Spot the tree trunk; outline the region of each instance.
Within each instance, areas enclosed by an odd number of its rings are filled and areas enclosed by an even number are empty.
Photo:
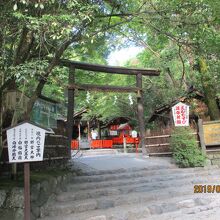
[[[64,42],[56,52],[55,55],[48,66],[46,70],[44,75],[39,82],[35,91],[33,95],[30,99],[28,103],[27,111],[25,114],[24,118],[27,120],[31,119],[30,118],[31,112],[35,102],[41,93],[43,89],[43,88],[47,81],[49,76],[53,69],[57,64],[60,58],[63,54],[63,53],[67,48],[73,41],[74,40],[69,40],[65,42]]]
[[[142,149],[143,156],[144,155],[148,155],[147,150],[146,152],[145,141],[145,127],[144,114],[143,99],[142,82],[142,74],[137,74],[136,77],[136,85],[140,90],[139,89],[139,94],[137,94],[137,112],[139,128],[140,136],[140,146]]]
[[[3,95],[1,91],[0,92],[0,157],[1,159],[1,154],[3,149],[3,145],[2,134],[2,123],[3,125],[2,120],[2,112],[3,114],[2,109],[2,101]]]
[[[208,107],[208,109],[211,121],[212,120],[219,120],[220,118],[220,114],[218,106],[216,100],[216,92],[214,88],[213,89],[213,85],[207,85],[207,84],[204,80],[203,85],[203,86],[205,97],[205,101]]]
[[[33,33],[32,31],[29,31],[27,27],[23,27],[21,34],[20,40],[17,48],[16,48],[14,60],[13,65],[15,66],[25,62],[30,52],[31,48],[33,45],[34,38]]]
[[[220,118],[220,113],[216,100],[216,92],[215,87],[213,84],[213,82],[209,73],[208,70],[207,64],[205,59],[201,58],[199,61],[199,71],[201,75],[201,79],[204,92],[206,105],[207,105],[211,121],[212,120],[219,120]]]

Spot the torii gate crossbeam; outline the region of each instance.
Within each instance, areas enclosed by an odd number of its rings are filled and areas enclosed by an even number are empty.
[[[67,128],[68,138],[69,144],[71,144],[72,138],[73,125],[74,105],[74,89],[103,91],[112,92],[110,91],[120,92],[138,92],[137,99],[137,103],[138,121],[139,127],[142,152],[143,154],[147,155],[145,144],[145,129],[144,114],[143,101],[142,80],[142,76],[159,76],[160,72],[159,70],[152,69],[130,68],[111,66],[102,65],[94,64],[90,64],[76,61],[64,60],[60,60],[59,65],[65,66],[69,68],[69,74],[68,97],[68,103],[67,124]],[[127,87],[111,86],[89,85],[85,84],[83,85],[79,85],[75,84],[75,69],[79,69],[91,71],[109,73],[113,74],[117,74],[136,75],[136,87]],[[70,157],[71,155],[71,147],[70,150]]]

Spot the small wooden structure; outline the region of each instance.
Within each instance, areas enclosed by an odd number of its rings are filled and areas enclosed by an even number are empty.
[[[111,139],[114,147],[119,145],[122,146],[125,140],[126,144],[134,145],[138,142],[139,144],[139,138],[132,138],[131,134],[132,130],[132,128],[129,123],[129,122],[131,119],[127,117],[116,117],[109,121],[104,127],[107,127],[109,139]]]
[[[59,103],[55,100],[42,95],[40,95],[36,101],[34,105],[33,109],[31,113],[31,121],[47,128],[57,128],[57,111],[58,105]],[[11,121],[8,117],[13,118],[12,114],[16,111],[16,119],[18,122],[20,117],[27,109],[28,102],[30,98],[20,91],[18,90],[7,90],[3,95],[3,118],[6,120],[3,120],[3,126],[5,127],[9,127]]]
[[[198,124],[199,126],[199,130],[200,144],[202,148],[204,154],[206,154],[208,159],[210,159],[212,165],[220,165],[220,121],[207,121],[205,122],[200,119]]]
[[[191,90],[184,96],[182,96],[165,105],[163,105],[155,109],[153,113],[148,120],[148,124],[149,123],[155,122],[154,123],[158,128],[163,129],[173,127],[173,123],[172,108],[176,103],[182,102],[190,106],[190,113],[189,118],[191,127],[197,127],[198,119],[201,118],[204,120],[208,120],[207,116],[208,114],[208,109],[205,103],[204,102],[204,95],[198,91],[196,90]]]
[[[89,130],[88,125],[88,121],[86,120],[82,120],[83,114],[89,111],[87,110],[89,109],[84,108],[79,111],[74,113],[73,118],[73,130],[72,137],[73,139],[77,139],[78,138],[79,142],[84,134],[85,135],[86,135],[88,139],[88,134],[84,132],[85,128],[87,130]]]
[[[57,128],[57,110],[59,102],[58,102],[55,100],[45,96],[41,95],[40,95],[34,105],[33,108],[31,115],[31,120],[35,122],[36,123],[48,128]]]
[[[27,106],[29,99],[26,95],[22,94],[22,92],[18,90],[7,90],[3,95],[3,113],[8,110],[15,110],[15,109],[19,111],[25,111],[27,108]]]
[[[119,136],[119,132],[118,129],[121,124],[124,124],[129,123],[130,119],[131,120],[130,118],[121,116],[122,117],[115,117],[110,119],[100,127],[103,129],[106,129],[107,136],[113,136],[111,137],[118,136]]]
[[[206,121],[206,122],[201,119],[199,121],[199,133],[201,145],[204,152],[206,151],[209,152],[220,152],[220,122],[219,120],[213,121]]]
[[[60,60],[59,65],[69,67],[69,75],[68,98],[68,108],[67,125],[69,144],[71,144],[72,138],[73,121],[74,101],[74,89],[83,90],[94,90],[98,91],[117,92],[135,92],[137,95],[137,104],[138,120],[139,126],[140,136],[142,151],[145,155],[146,154],[144,138],[145,136],[145,129],[144,114],[143,101],[142,78],[144,76],[158,76],[161,71],[152,69],[130,68],[118,67],[111,66],[91,64],[73,61],[67,60]],[[97,85],[80,85],[75,83],[75,69],[79,69],[92,71],[99,72],[114,74],[134,75],[136,78],[136,87],[127,87],[111,86],[107,85],[103,86]],[[71,152],[68,153],[71,155]]]

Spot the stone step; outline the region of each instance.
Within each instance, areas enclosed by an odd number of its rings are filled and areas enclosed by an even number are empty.
[[[147,171],[149,171],[161,170],[162,171],[168,169],[184,170],[189,169],[198,170],[203,169],[207,169],[205,170],[211,169],[211,167],[205,167],[187,168],[179,168],[174,164],[168,164],[158,165],[153,164],[153,165],[146,167],[137,167],[116,169],[102,170],[95,170],[91,171],[90,169],[87,173],[85,170],[81,171],[79,175],[82,176],[88,176],[101,175],[105,175],[110,174],[108,175],[115,174],[121,174],[127,172]],[[218,168],[218,166],[212,166],[212,170],[213,169]],[[73,170],[75,170],[75,166],[73,161]]]
[[[219,197],[214,199],[207,205],[205,204],[203,205],[181,209],[178,210],[174,212],[165,212],[160,214],[148,216],[147,220],[156,220],[160,219],[165,220],[171,220],[169,219],[178,220],[186,219],[195,220],[219,220],[220,212],[220,205],[219,200],[218,202]],[[138,219],[136,220],[145,220],[147,219],[142,217]],[[205,197],[204,200],[205,202]]]
[[[85,168],[85,164],[82,162],[77,161],[77,163],[73,161],[70,167],[74,171],[78,170],[78,176],[88,176],[101,175],[105,175],[110,174],[108,175],[115,174],[119,174],[127,172],[147,171],[157,170],[174,169],[179,169],[175,164],[169,163],[164,164],[160,165],[156,164],[153,164],[147,167],[135,167],[127,168],[113,169],[112,170],[110,166],[109,169],[105,170],[101,170],[90,169],[92,168],[87,165],[88,171]],[[191,168],[194,169],[202,169],[200,168]],[[209,169],[209,167],[205,167],[205,169]],[[83,167],[83,169],[79,169],[81,168],[82,165]],[[216,167],[217,169],[217,166],[214,166],[214,168]],[[190,167],[189,169],[191,169]],[[101,164],[100,165],[101,167]]]
[[[177,171],[182,172],[187,172],[190,170],[198,171],[199,170],[208,170],[219,169],[219,166],[215,165],[202,167],[188,168],[180,168],[175,165],[177,164],[168,163],[170,164],[156,165],[154,164],[147,167],[141,167],[143,168],[138,167],[128,168],[124,169],[124,168],[119,169],[99,170],[88,170],[88,172],[87,172],[84,170],[80,171],[78,175],[79,177],[82,176],[88,176],[107,175],[118,174],[122,174],[126,172],[130,173],[142,171],[157,172],[162,172],[165,170]],[[69,168],[72,168],[75,172],[75,166],[78,163],[74,164],[74,162],[73,161],[73,166]]]
[[[74,213],[84,212],[89,210],[104,209],[115,207],[123,205],[130,205],[144,203],[151,201],[156,201],[160,202],[165,199],[172,198],[181,198],[182,196],[194,194],[194,188],[192,182],[186,185],[179,186],[175,183],[165,187],[164,186],[160,187],[158,186],[149,190],[149,188],[145,187],[136,188],[136,190],[132,192],[129,192],[125,194],[110,195],[97,197],[92,199],[77,200],[71,201],[55,202],[47,206],[49,207],[43,211],[44,214],[52,216],[63,215],[67,214]],[[215,184],[215,180],[217,185],[219,178],[211,179],[202,182],[205,183]]]
[[[63,192],[63,193],[57,196],[57,201],[63,201],[80,200],[94,198],[98,198],[102,196],[109,196],[122,194],[126,194],[134,192],[146,192],[161,188],[165,189],[168,187],[172,187],[170,186],[177,187],[175,186],[181,187],[185,185],[192,185],[192,186],[196,184],[204,185],[204,184],[209,182],[211,185],[211,182],[215,181],[217,182],[220,178],[220,174],[217,178],[217,176],[213,177],[212,175],[202,176],[203,177],[199,176],[191,175],[193,176],[186,176],[179,178],[174,178],[170,179],[170,178],[152,181],[153,180],[144,179],[137,181],[131,182],[127,184],[120,184],[122,183],[116,181],[117,185],[105,187],[99,187],[91,189],[92,188],[84,189],[77,189],[77,186],[74,186],[74,188],[70,187],[70,188],[67,192]]]
[[[160,219],[165,220],[165,218],[161,218],[161,216],[166,214],[175,213],[175,215],[180,214],[180,209],[182,213],[192,213],[196,210],[203,210],[212,209],[220,206],[219,194],[193,194],[195,195],[190,194],[181,197],[177,196],[164,199],[163,197],[156,200],[146,200],[148,199],[141,200],[137,203],[132,203],[124,205],[120,205],[116,207],[108,207],[100,209],[94,209],[86,210],[80,213],[73,213],[79,206],[69,208],[69,209],[64,208],[65,210],[62,216],[57,215],[41,218],[41,220],[77,220],[120,220],[124,219],[129,220]],[[88,204],[84,204],[88,208],[92,208],[91,204],[87,203]],[[104,207],[105,200],[102,205]],[[191,219],[190,217],[185,219]]]
[[[206,170],[198,170],[195,172],[196,171],[188,169],[190,170],[186,173],[187,172],[174,172],[164,171],[162,175],[160,172],[156,172],[144,173],[146,172],[137,173],[133,176],[134,175],[129,175],[130,178],[126,178],[127,174],[126,175],[122,175],[120,179],[120,175],[113,178],[113,180],[109,180],[109,175],[105,181],[105,177],[99,178],[99,175],[97,178],[101,181],[92,181],[83,183],[74,181],[75,179],[73,181],[70,185],[66,186],[68,191],[81,190],[106,188],[118,186],[124,186],[133,184],[153,182],[164,181],[179,179],[190,178],[194,178],[199,176],[203,176],[218,175],[220,176],[220,169]]]
[[[87,157],[92,156],[107,155],[114,155],[118,154],[118,153],[117,149],[91,149],[87,150],[80,150],[80,153],[82,153],[82,156]]]
[[[160,170],[162,169],[156,170],[148,170],[130,171],[126,171],[122,173],[112,174],[95,175],[91,176],[83,175],[85,176],[77,176],[73,177],[73,182],[75,183],[79,183],[98,182],[109,181],[116,180],[129,179],[141,177],[146,176],[150,176],[148,177],[155,176],[163,176],[176,174],[180,175],[178,174],[196,173],[206,173],[214,171],[220,171],[218,168],[214,169],[198,168],[190,168],[188,169],[166,169]]]

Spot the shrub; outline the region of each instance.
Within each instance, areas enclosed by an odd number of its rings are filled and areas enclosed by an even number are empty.
[[[171,148],[173,151],[173,157],[178,165],[180,166],[178,167],[191,167],[204,166],[205,162],[206,159],[204,154],[203,154],[196,141],[196,137],[192,134],[193,132],[192,128],[186,127],[176,127],[172,133],[171,136]]]

